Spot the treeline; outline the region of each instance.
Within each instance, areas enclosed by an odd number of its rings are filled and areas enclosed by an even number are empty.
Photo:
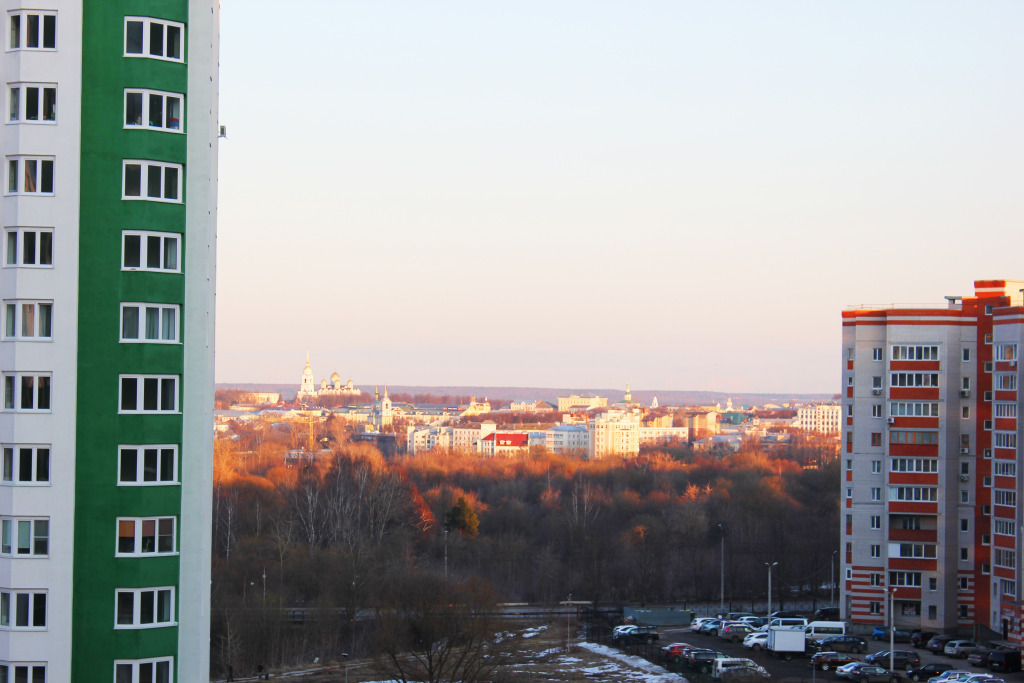
[[[287,425],[270,428],[239,428],[238,439],[216,443],[214,521],[214,667],[263,663],[270,666],[369,651],[375,646],[361,620],[381,605],[395,585],[407,586],[410,576],[432,575],[450,582],[487,584],[500,601],[553,603],[566,597],[599,602],[680,602],[718,599],[723,534],[727,599],[762,598],[765,588],[764,562],[779,562],[772,579],[780,596],[811,591],[827,597],[831,557],[839,542],[839,473],[834,442],[795,440],[770,454],[751,441],[740,453],[696,453],[685,446],[649,452],[631,460],[586,461],[539,452],[511,461],[444,452],[385,461],[371,445],[347,442],[342,425],[327,423],[316,437],[331,447],[331,457],[287,468],[282,457],[287,444],[297,440]]]

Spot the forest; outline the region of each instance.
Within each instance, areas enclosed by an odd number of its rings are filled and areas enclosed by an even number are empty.
[[[738,451],[697,452],[685,446],[649,450],[632,459],[581,460],[537,450],[514,460],[445,452],[385,459],[369,444],[350,441],[345,426],[331,420],[317,426],[316,439],[327,446],[317,459],[286,465],[285,452],[306,440],[306,425],[260,423],[232,424],[232,438],[218,438],[215,450],[212,664],[215,671],[263,664],[272,667],[339,658],[345,652],[369,657],[382,647],[367,624],[411,585],[443,585],[497,602],[553,603],[571,597],[603,605],[669,603],[680,605],[719,598],[723,545],[726,600],[761,599],[765,594],[764,562],[778,562],[774,575],[776,597],[810,594],[827,599],[833,551],[839,543],[839,474],[836,441],[796,435],[784,447],[767,451],[752,439]]]

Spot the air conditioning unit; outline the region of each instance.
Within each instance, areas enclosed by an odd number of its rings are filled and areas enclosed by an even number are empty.
[[[1009,366],[1013,368],[1015,368],[1017,365],[1017,361],[1015,360],[1010,360],[1009,362]]]
[[[959,451],[961,455],[968,455],[970,450],[969,448],[965,447],[961,447]]]
[[[968,482],[969,480],[969,475],[965,474],[961,474],[960,477],[960,481],[963,482]]]
[[[971,392],[967,389],[964,389],[960,390],[960,395],[962,398],[966,398],[970,397]]]
[[[895,418],[890,416],[890,417],[887,418],[887,423],[891,425],[895,423]]]
[[[880,388],[874,388],[873,390],[872,388],[872,393],[874,396],[878,396],[882,395],[882,391],[884,391]]]

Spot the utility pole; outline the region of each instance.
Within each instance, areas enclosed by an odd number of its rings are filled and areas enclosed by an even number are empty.
[[[724,603],[724,528],[721,522],[718,526],[720,533],[720,616],[725,616]]]
[[[767,614],[770,618],[771,613],[772,599],[772,568],[778,565],[777,561],[770,564],[766,562],[764,564],[768,569],[768,601]]]

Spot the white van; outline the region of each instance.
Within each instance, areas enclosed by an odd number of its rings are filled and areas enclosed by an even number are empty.
[[[846,623],[839,621],[815,621],[808,624],[805,629],[806,638],[809,640],[816,640],[834,635],[846,635]]]
[[[725,658],[715,660],[712,672],[712,677],[716,679],[722,678],[724,673],[734,670],[748,670],[756,672],[763,676],[767,673],[765,669],[757,664],[752,659],[738,658]]]
[[[809,624],[806,618],[799,618],[783,617],[781,618],[773,618],[769,623],[766,629],[782,627],[784,628],[797,627],[803,628]]]

